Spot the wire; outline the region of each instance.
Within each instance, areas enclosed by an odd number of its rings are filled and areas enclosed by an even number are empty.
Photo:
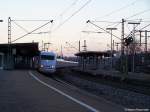
[[[150,26],[150,24],[147,25],[140,29],[141,30],[145,29],[146,27]]]
[[[103,33],[105,32],[101,32],[97,31],[99,32],[93,31],[81,31],[84,33]]]
[[[22,27],[22,26],[18,24],[14,21],[13,21],[15,25],[16,25],[27,33],[29,32],[29,31]]]
[[[111,34],[118,39],[121,40],[120,37],[117,36],[109,32],[103,28],[102,28],[99,26],[93,23],[89,20],[88,19],[87,23],[90,23],[96,27],[97,27],[102,30],[109,34]]]
[[[116,25],[113,27],[117,27],[121,22],[119,23],[115,24],[117,23],[110,24],[106,26],[105,27],[105,28],[109,27],[113,25]]]
[[[120,22],[115,25],[113,26],[115,27],[119,27],[117,26],[121,24],[121,22]]]
[[[135,4],[138,0],[137,0],[133,1],[133,2],[122,7],[118,9],[112,11],[105,15],[99,18],[101,18],[107,17],[122,10],[124,10],[124,9],[129,7],[130,6]]]
[[[16,20],[11,21],[17,26],[27,33],[29,33],[29,31],[27,30],[17,23],[16,24]],[[43,32],[31,33],[32,34],[43,34],[50,33],[50,31],[47,31]],[[40,20],[41,21],[48,21],[46,20]],[[23,20],[26,21],[30,21],[28,20]],[[32,21],[34,21],[33,19]],[[36,19],[36,21],[37,21],[37,20]],[[50,21],[50,20],[49,19],[49,21]],[[39,20],[38,20],[38,21],[39,21]]]
[[[70,9],[71,11],[71,7],[72,9],[74,5],[77,5],[75,4],[79,1],[78,0],[74,0],[72,4],[71,2],[71,5],[64,10],[58,17],[60,17],[60,23],[59,23],[60,25],[63,19],[63,15],[69,11]]]
[[[80,0],[74,0],[72,4],[71,2],[71,5],[63,11],[60,15],[61,16],[63,16],[66,12],[70,11],[68,10],[72,8],[72,6],[73,6]]]
[[[149,24],[150,21],[140,21],[143,22],[148,22]]]
[[[144,10],[133,15],[126,18],[127,19],[134,17],[147,12],[150,11],[150,9],[145,9],[147,10]]]
[[[77,48],[72,45],[68,42],[65,43],[68,44],[70,47],[75,49],[78,50]]]
[[[52,21],[50,20],[10,20],[13,21],[28,21],[26,22],[32,21],[30,22],[37,21]]]
[[[140,22],[146,22],[144,23],[148,22],[149,24],[150,21],[146,20],[142,18],[143,19],[137,19],[129,20],[129,19],[125,21],[130,22],[140,20]],[[149,17],[149,19],[150,19],[150,18]]]
[[[128,24],[126,24],[126,26],[129,31],[130,32],[131,32]]]
[[[54,31],[58,29],[68,21],[79,12],[87,5],[93,0],[88,0],[82,7],[77,10],[70,16],[65,20],[57,27],[54,29]]]
[[[28,35],[41,28],[47,25],[48,24],[53,22],[53,20],[50,20],[50,21],[35,29],[30,32],[29,32],[22,36],[10,42],[12,42],[12,43]]]
[[[134,30],[134,28],[128,35],[127,37],[129,37],[132,33]],[[135,30],[138,26],[138,23],[135,27]],[[139,23],[140,23],[140,22],[139,21]],[[136,31],[135,32],[136,34]]]
[[[110,21],[90,21],[93,22],[101,22],[112,23],[119,23],[119,21],[114,22]]]

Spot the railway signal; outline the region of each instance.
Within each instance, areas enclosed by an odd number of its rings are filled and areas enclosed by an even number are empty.
[[[124,41],[124,45],[127,46],[129,46],[132,42],[133,44],[133,38],[131,37],[127,38],[125,38]]]

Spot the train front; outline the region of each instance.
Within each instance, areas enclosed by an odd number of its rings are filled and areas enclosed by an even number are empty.
[[[39,70],[40,71],[46,73],[54,73],[56,70],[56,54],[52,52],[41,52],[40,55]]]

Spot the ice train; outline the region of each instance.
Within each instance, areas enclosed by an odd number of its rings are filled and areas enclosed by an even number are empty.
[[[54,73],[56,70],[56,57],[57,59],[56,53],[52,52],[41,51],[38,58],[38,69],[40,72],[49,73]]]

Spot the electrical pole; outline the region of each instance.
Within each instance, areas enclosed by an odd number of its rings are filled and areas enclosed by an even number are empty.
[[[8,44],[11,44],[11,18],[9,16],[8,21]]]
[[[128,64],[124,64],[128,62],[125,62],[124,51],[124,26],[125,20],[123,18],[121,22],[122,24],[122,28],[121,26],[122,31],[121,36],[121,71],[124,73],[125,72],[127,67],[125,66]]]
[[[139,30],[140,36],[140,45],[141,47],[141,42],[142,32],[143,31]]]
[[[86,40],[84,40],[84,46],[81,47],[83,47],[83,51],[85,51],[86,53],[87,49]]]
[[[42,51],[44,51],[44,47],[43,49],[44,43],[42,39]]]
[[[117,43],[115,43],[117,53],[119,49],[118,48],[118,47],[120,43],[115,42]]]
[[[145,44],[144,52],[145,51],[146,53],[148,48],[147,47],[147,41],[148,37],[147,33],[150,32],[150,31],[146,30],[138,30],[140,34],[140,47],[142,44]],[[142,43],[141,40],[142,42],[142,37],[145,37],[145,43]],[[142,36],[142,32],[146,33],[145,34],[145,36]]]
[[[122,27],[121,40],[121,55],[124,56],[124,24],[125,20],[123,18],[122,20],[121,24],[122,22]]]
[[[114,52],[114,45],[115,47],[114,43],[114,39],[113,42],[113,54]]]
[[[130,22],[127,24],[133,24],[132,36],[133,40],[133,49],[132,62],[132,72],[135,72],[135,43],[136,45],[135,40],[135,30],[136,26],[134,25],[139,25],[141,23],[137,22]]]
[[[63,60],[63,49],[61,44],[61,57]]]
[[[48,53],[49,46],[51,43],[47,42],[49,43],[44,43],[44,51],[47,51],[45,50],[46,48]]]
[[[106,30],[110,30],[111,36],[111,69],[113,66],[113,58],[112,60],[113,56],[113,48],[112,43],[113,45],[112,40],[112,32],[113,30],[117,30],[117,28],[106,28]]]
[[[10,69],[12,64],[11,62],[12,62],[11,58],[12,54],[11,45],[11,18],[9,16],[8,21],[8,49],[7,62],[8,66],[7,64],[8,68],[9,69]]]
[[[147,54],[147,30],[145,30],[145,54]]]
[[[80,51],[80,39],[79,41],[79,53]]]

